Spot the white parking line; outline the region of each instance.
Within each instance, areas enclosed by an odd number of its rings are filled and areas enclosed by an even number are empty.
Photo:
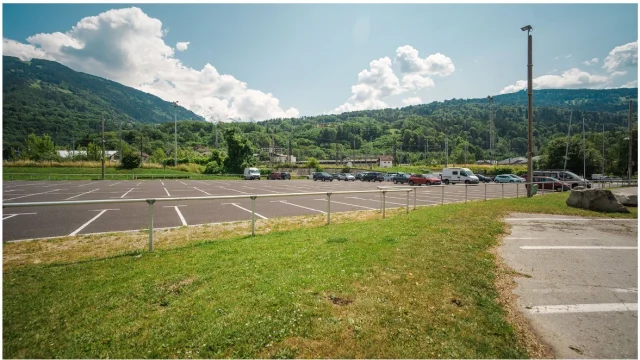
[[[260,191],[264,191],[276,193],[282,193],[282,192],[270,190],[264,189],[260,189]],[[242,187],[249,188],[251,189],[251,187],[245,186]]]
[[[18,197],[7,199],[3,200],[6,201],[10,201],[16,199],[32,196],[49,193],[59,191],[62,189],[57,189],[55,190],[39,193],[31,194]]]
[[[223,203],[223,205],[232,205],[245,211],[250,212],[252,211],[233,203]],[[257,213],[255,213],[255,215],[262,218],[262,219],[266,219],[268,218],[264,216]]]
[[[326,214],[326,212],[319,210],[307,207],[302,206],[295,204],[290,203],[285,200],[281,200],[279,201],[269,201],[272,202],[276,202],[285,204],[297,207],[314,211]]]
[[[352,204],[335,201],[332,200],[331,202],[333,203],[346,205],[363,208],[371,210],[380,210],[376,208],[366,207],[368,206],[363,206]],[[327,201],[327,199],[315,199],[313,200],[322,201]]]
[[[532,250],[555,250],[559,249],[578,250],[637,250],[639,247],[625,246],[520,246],[521,249]]]
[[[179,182],[186,186],[187,184],[181,181]]]
[[[104,209],[102,210],[92,210],[95,211],[100,211],[100,213],[90,220],[73,232],[68,236],[74,236],[90,224],[107,211],[112,210],[120,210],[118,209]]]
[[[163,206],[166,207],[171,207],[175,208],[176,211],[183,225],[183,226],[187,226],[187,223],[185,219],[181,213],[179,209],[179,207],[183,206],[187,206],[185,205],[179,205],[177,206]]]
[[[141,180],[137,185],[136,183],[136,187],[138,187],[142,182]]]
[[[108,186],[113,186],[118,184],[122,182],[118,182],[110,185]]]
[[[202,192],[206,194],[207,195],[211,196],[212,194],[209,193],[205,191],[195,187],[193,187],[194,189]]]
[[[161,180],[162,187],[163,186],[165,186],[164,182]]]
[[[164,188],[165,191],[170,198],[171,195],[170,194],[166,188]]]
[[[244,194],[248,194],[250,193],[240,191],[238,190],[230,189],[226,188],[222,188],[222,189],[238,192]]]
[[[94,189],[94,190],[79,194],[65,199],[63,200],[68,200],[79,197],[80,196],[90,193],[94,192],[100,189]]]
[[[14,214],[3,214],[3,220],[4,220],[20,215],[29,215],[38,214],[36,213],[18,213]]]
[[[568,313],[598,312],[608,312],[633,311],[637,311],[638,309],[637,303],[603,303],[601,304],[584,304],[562,305],[538,306],[531,307],[529,310],[530,313],[535,314]]]
[[[120,197],[123,198],[129,193],[133,190],[135,189],[133,188],[130,189],[130,190],[125,193],[125,194]]]

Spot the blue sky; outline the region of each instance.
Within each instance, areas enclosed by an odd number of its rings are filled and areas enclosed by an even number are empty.
[[[294,107],[299,115],[314,115],[329,112],[348,102],[351,109],[388,106],[400,107],[407,98],[424,103],[454,98],[476,98],[499,93],[509,86],[519,89],[516,82],[526,79],[526,56],[527,36],[519,28],[530,23],[534,29],[534,78],[554,74],[558,78],[543,78],[533,84],[538,87],[595,88],[637,86],[637,4],[533,4],[409,4],[405,5],[265,4],[195,4],[183,5],[161,4],[3,4],[3,38],[43,49],[43,43],[28,42],[27,38],[36,34],[66,33],[83,18],[97,15],[112,9],[139,8],[147,17],[161,21],[163,30],[169,30],[161,38],[167,46],[175,48],[178,41],[189,41],[187,51],[175,51],[172,56],[187,67],[199,71],[209,62],[220,75],[226,74],[261,93],[244,96],[218,92],[212,95],[227,101],[224,106],[218,101],[189,102],[192,97],[211,96],[205,89],[193,94],[174,88],[165,84],[151,84],[147,78],[133,81],[124,69],[115,70],[94,54],[86,55],[105,66],[82,67],[84,62],[62,51],[45,51],[52,58],[79,71],[92,72],[163,97],[186,98],[182,103],[201,113],[260,118],[279,115]],[[397,49],[407,45],[416,50],[420,59],[441,52],[456,68],[442,77],[426,70],[420,75],[432,80],[432,84],[399,89],[404,86],[401,64],[396,61]],[[382,80],[360,81],[357,74],[369,67],[370,62],[385,57],[391,59],[391,78],[395,74],[400,81],[395,90],[379,93]],[[635,63],[627,57],[632,47],[620,49],[621,62],[603,69],[604,60],[614,48],[635,42]],[[372,87],[357,96],[351,86],[364,82]],[[26,49],[3,46],[4,55],[14,55]],[[118,51],[124,58],[139,56],[134,48]],[[277,105],[263,105],[268,93],[278,100]],[[598,62],[587,65],[582,62],[598,57]],[[571,69],[579,69],[563,77],[559,77]]]

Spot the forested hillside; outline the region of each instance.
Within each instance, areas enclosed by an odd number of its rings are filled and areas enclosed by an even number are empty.
[[[57,143],[73,137],[78,138],[95,131],[100,126],[102,114],[106,114],[109,120],[105,126],[109,129],[114,129],[121,120],[125,122],[158,123],[174,120],[174,109],[171,103],[154,96],[106,79],[74,71],[56,62],[37,59],[25,62],[13,57],[3,56],[3,142],[8,143],[23,142],[29,133],[50,134]],[[177,107],[177,119],[203,120],[203,118],[181,107]]]

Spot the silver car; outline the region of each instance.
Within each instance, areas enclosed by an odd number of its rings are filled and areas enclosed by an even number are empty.
[[[355,181],[355,176],[351,175],[353,174],[345,173],[341,173],[339,174],[338,174],[337,178],[340,182],[340,180],[349,181]]]

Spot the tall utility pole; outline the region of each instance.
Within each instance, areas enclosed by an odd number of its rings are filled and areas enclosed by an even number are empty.
[[[488,96],[489,103],[490,107],[489,109],[490,125],[490,156],[490,162],[493,162],[495,156],[494,155],[494,131],[495,131],[494,127],[493,102],[493,96]]]
[[[629,138],[628,143],[628,180],[631,180],[632,174],[632,168],[633,164],[632,159],[632,154],[633,150],[632,143],[632,101],[630,98],[629,103],[629,111],[628,130],[629,134],[628,135]]]
[[[446,134],[445,139],[445,167],[448,167],[448,137]]]
[[[528,89],[528,121],[529,125],[528,134],[528,175],[527,180],[528,184],[527,189],[527,197],[532,197],[533,183],[532,155],[533,141],[533,102],[532,79],[532,36],[531,34],[532,28],[530,24],[520,29],[528,32],[528,83],[527,81]]]
[[[602,126],[603,129],[602,134],[602,152],[603,150],[602,156],[603,160],[602,161],[602,176],[606,175],[605,174],[605,140],[604,123]]]
[[[119,127],[119,155],[118,157],[120,161],[120,165],[122,165],[122,150],[123,152],[122,145],[122,120],[120,120]]]
[[[176,167],[178,166],[177,161],[178,154],[177,139],[177,113],[178,101],[176,101],[172,103],[172,104],[174,108],[174,146],[175,150],[174,159],[174,166]]]
[[[141,161],[140,166],[143,167],[143,135],[141,131],[140,140],[140,153]]]
[[[511,139],[509,139],[508,148],[508,152],[509,164],[510,166],[511,156]]]
[[[572,110],[570,113],[570,118],[568,131],[568,135],[566,145],[565,155],[564,159],[563,178],[564,176],[564,172],[566,172],[566,166],[568,158],[568,150],[570,139],[571,122],[572,118]]]
[[[102,117],[102,154],[101,179],[104,180],[105,178],[105,147],[104,128],[104,121],[105,123],[104,114]]]
[[[583,139],[583,177],[586,181],[586,142],[585,131],[584,116],[582,119]]]

